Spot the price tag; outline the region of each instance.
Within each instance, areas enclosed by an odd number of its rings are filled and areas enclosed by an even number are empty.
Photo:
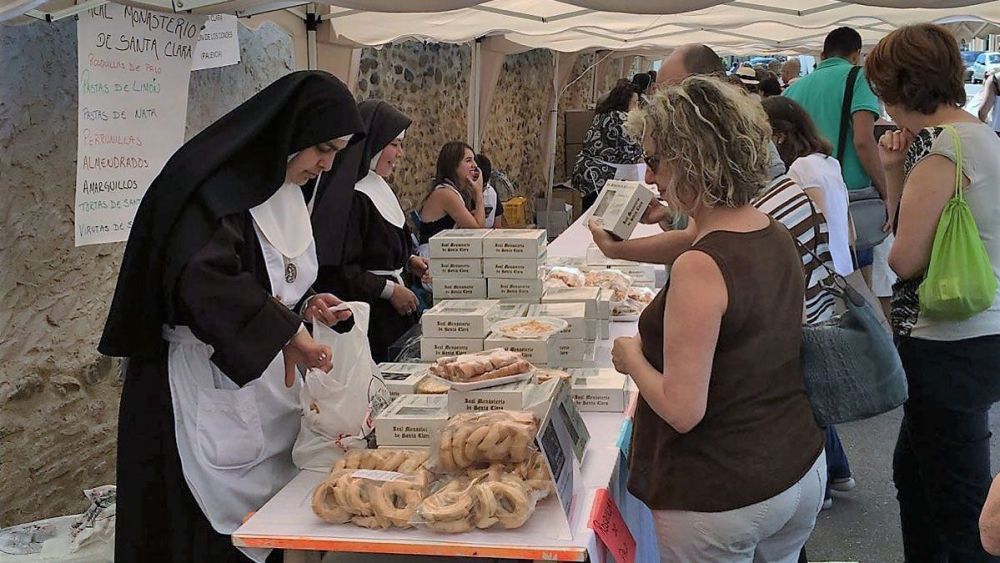
[[[617,563],[634,563],[636,552],[636,543],[608,489],[602,488],[597,491],[588,526],[593,529],[600,540]]]

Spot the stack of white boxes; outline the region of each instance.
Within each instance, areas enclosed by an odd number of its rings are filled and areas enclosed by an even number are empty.
[[[546,303],[530,306],[527,316],[543,316],[559,318],[565,320],[568,324],[567,328],[558,335],[556,360],[550,364],[562,368],[572,368],[585,366],[594,361],[594,349],[596,344],[598,320],[586,317],[586,304],[582,302],[565,303]]]
[[[495,300],[446,300],[438,303],[423,314],[421,321],[422,336],[421,341],[421,359],[425,362],[434,361],[441,357],[480,352],[484,350],[484,342],[493,324],[500,319],[500,302]]]
[[[435,301],[450,299],[496,299],[508,303],[539,303],[543,292],[543,268],[545,263],[547,242],[544,230],[505,229],[456,229],[443,231],[430,239],[430,271],[433,281]]]
[[[543,295],[542,304],[567,303],[583,303],[585,307],[585,319],[592,321],[596,324],[597,337],[605,340],[610,337],[610,305],[613,291],[594,287],[579,287],[577,288],[549,288]]]

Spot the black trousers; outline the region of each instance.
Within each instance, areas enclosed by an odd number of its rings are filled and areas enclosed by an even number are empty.
[[[904,405],[904,413],[893,461],[893,473],[900,510],[905,559],[909,562],[961,562],[1000,561],[984,552],[979,535],[978,520],[991,483],[988,414],[990,408],[1000,397],[1000,335],[945,343],[908,337],[900,339],[899,350],[909,385],[909,399]]]

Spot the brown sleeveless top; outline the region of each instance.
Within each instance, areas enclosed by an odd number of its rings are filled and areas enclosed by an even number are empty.
[[[824,436],[816,423],[806,395],[799,359],[804,287],[801,259],[787,230],[772,220],[769,227],[749,233],[718,231],[707,234],[688,251],[701,251],[713,258],[721,270],[728,292],[728,308],[722,319],[710,378],[706,413],[702,421],[686,435],[676,432],[640,397],[635,414],[628,489],[655,511],[667,509],[712,512],[732,510],[771,498],[796,483],[812,466],[824,445]],[[639,324],[644,356],[653,366],[663,372],[663,320],[667,285],[642,313]]]

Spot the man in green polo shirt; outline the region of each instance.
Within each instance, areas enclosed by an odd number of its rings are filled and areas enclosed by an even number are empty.
[[[843,26],[829,33],[825,39],[821,62],[812,73],[796,81],[783,93],[804,107],[816,124],[820,132],[834,147],[834,156],[838,153],[838,145],[842,111],[848,74],[852,67],[859,64],[862,40],[857,31]],[[889,220],[894,216],[898,198],[887,197],[884,173],[878,153],[877,142],[874,136],[874,125],[880,114],[879,101],[872,91],[862,69],[858,74],[853,90],[853,97],[850,109],[851,115],[841,164],[844,181],[850,191],[874,186],[886,202]],[[871,251],[859,253],[859,266],[864,267],[872,264]]]

